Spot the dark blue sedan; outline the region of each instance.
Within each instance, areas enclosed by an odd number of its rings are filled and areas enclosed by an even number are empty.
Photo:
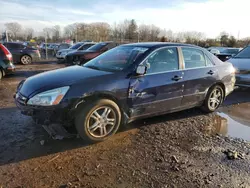
[[[27,79],[19,84],[15,98],[17,106],[21,109],[22,113],[31,116],[41,124],[59,123],[65,126],[75,126],[80,136],[87,141],[101,141],[116,133],[120,126],[137,119],[155,116],[191,108],[197,106],[208,112],[213,112],[218,108],[228,94],[233,91],[235,82],[235,71],[231,63],[223,62],[206,50],[196,46],[184,44],[168,43],[137,43],[133,44],[122,45],[106,52],[82,66],[75,66],[42,73]]]

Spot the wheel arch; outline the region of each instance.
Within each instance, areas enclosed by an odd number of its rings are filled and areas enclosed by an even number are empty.
[[[206,98],[208,91],[217,85],[221,86],[223,90],[224,94],[223,99],[224,101],[226,94],[226,88],[224,83],[220,81],[221,82],[217,82],[212,85],[208,88],[207,89],[205,95]]]
[[[76,111],[83,106],[92,101],[100,99],[108,99],[116,103],[121,111],[123,121],[127,122],[129,118],[128,113],[129,115],[129,109],[127,105],[122,104],[116,96],[110,92],[93,92],[95,93],[90,93],[86,94],[78,100],[77,101],[73,106]]]

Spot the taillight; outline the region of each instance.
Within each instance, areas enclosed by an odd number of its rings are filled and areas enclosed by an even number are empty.
[[[12,61],[13,60],[12,55],[9,51],[4,45],[0,44],[0,47],[6,56],[9,61]]]

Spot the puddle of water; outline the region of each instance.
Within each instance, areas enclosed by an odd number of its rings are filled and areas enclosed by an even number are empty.
[[[221,134],[225,136],[227,136],[239,138],[250,141],[250,103],[246,103],[234,106],[233,106],[229,108],[222,108],[217,114],[217,115],[214,120],[213,130],[212,132],[220,133]]]

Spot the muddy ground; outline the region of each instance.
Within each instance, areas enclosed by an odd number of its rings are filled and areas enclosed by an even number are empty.
[[[19,81],[37,73],[62,67],[63,65],[52,62],[41,62],[26,66],[18,65],[16,75],[5,77],[0,83],[0,187],[94,187],[126,187],[131,188],[150,187],[154,188],[181,187],[250,187],[249,175],[250,171],[250,143],[250,101],[249,90],[237,90],[227,98],[223,105],[215,114],[204,114],[198,109],[193,109],[134,122],[121,129],[113,138],[101,143],[88,145],[77,138],[58,140],[51,139],[42,127],[35,125],[31,118],[21,115],[15,106],[13,99],[13,94]],[[229,155],[235,159],[228,159]],[[226,153],[227,149],[231,152]]]

